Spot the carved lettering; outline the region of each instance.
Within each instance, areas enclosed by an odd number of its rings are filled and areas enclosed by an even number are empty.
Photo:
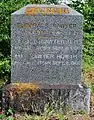
[[[58,14],[62,15],[63,14],[68,14],[69,13],[69,9],[64,7],[65,8],[61,8],[47,7],[41,7],[43,8],[37,7],[27,7],[25,11],[25,14],[28,15],[34,15],[43,14],[47,15]]]

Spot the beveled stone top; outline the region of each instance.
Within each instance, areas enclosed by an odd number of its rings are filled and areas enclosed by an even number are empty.
[[[33,8],[38,9],[39,8],[47,10],[46,11],[48,10],[44,8],[48,8],[57,9],[57,11],[63,8],[64,10],[67,9],[68,11],[64,13],[60,12],[62,13],[57,12],[55,13],[54,11],[53,15],[78,15],[82,16],[83,15],[79,13],[71,8],[65,4],[61,5],[53,5],[39,4],[30,4],[26,6],[25,6],[22,8],[11,14],[14,15],[26,15],[26,9],[29,8],[33,9],[31,8],[35,9]],[[44,13],[43,15],[45,15]],[[46,15],[47,15],[47,14],[46,13]],[[52,14],[51,13],[51,15],[52,15]]]

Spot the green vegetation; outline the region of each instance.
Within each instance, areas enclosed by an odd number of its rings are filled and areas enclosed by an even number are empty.
[[[39,4],[43,3],[43,0],[21,0],[23,1],[17,0],[1,0],[0,3],[0,84],[7,82],[10,82],[10,56],[11,58],[10,54],[11,44],[10,46],[11,41],[10,43],[11,33],[11,13],[12,13],[17,10],[26,5],[32,3],[30,4],[36,3],[34,4]]]
[[[10,108],[7,112],[6,114],[5,112],[0,115],[0,120],[93,120],[90,116],[86,114],[82,111],[83,112],[75,112],[69,111],[71,112],[66,113],[66,115],[61,112],[63,111],[57,111],[57,112],[52,109],[49,108],[51,107],[46,106],[45,109],[46,110],[42,113],[38,115],[39,114],[32,113],[34,114],[29,114],[25,113],[24,115],[22,114],[23,115],[19,114],[14,114],[12,110]]]
[[[35,3],[36,4],[42,4],[43,2],[43,0],[21,0],[23,1],[17,0],[1,0],[0,3],[0,84],[7,82],[10,82],[10,51],[11,47],[10,43],[11,29],[10,31],[11,21],[11,13],[12,13],[22,7],[26,5],[31,3],[31,4]],[[83,14],[84,18],[83,27],[84,32],[83,35],[84,35],[83,40],[83,46],[82,67],[82,71],[85,72],[89,71],[88,72],[92,70],[94,74],[94,6],[94,2],[91,0],[85,0],[85,3],[82,2],[78,0],[75,2],[74,0],[72,5],[69,5],[79,12]],[[52,3],[57,4],[58,2],[58,0],[46,0],[47,5],[48,4]],[[94,78],[93,79],[94,81]]]
[[[94,90],[93,91],[94,83],[94,6],[93,8],[94,4],[94,1],[90,0],[85,0],[85,3],[84,3],[79,0],[75,1],[77,2],[73,1],[73,4],[69,6],[71,6],[72,7],[83,15],[84,19],[83,20],[83,32],[84,30],[83,35],[83,47],[82,62],[82,79],[86,84],[90,86],[92,93]]]
[[[78,1],[80,0],[75,1],[77,2],[73,1],[73,5],[70,6],[72,7],[76,10],[82,14],[83,14],[84,18],[83,23],[83,32],[84,30],[83,37],[83,54],[82,59],[83,57],[82,62],[82,64],[83,70],[87,69],[91,69],[91,66],[93,70],[94,68],[94,6],[93,8],[94,3],[93,1],[91,5],[91,2],[88,0],[86,0],[85,3]]]
[[[11,47],[10,43],[11,31],[10,27],[11,25],[11,13],[26,5],[31,3],[31,4],[35,3],[36,4],[42,4],[43,2],[43,0],[4,0],[0,0],[0,85],[1,85],[7,82],[10,82],[10,57],[11,59],[10,51]],[[80,0],[75,1],[77,2],[73,1],[73,4],[71,5],[70,6],[82,14],[83,14],[84,18],[83,27],[84,32],[83,35],[84,35],[83,40],[83,51],[82,62],[82,66],[83,78],[86,84],[90,84],[89,85],[91,89],[91,93],[94,93],[94,0],[85,0],[85,3],[80,2]],[[39,116],[35,114],[33,115],[29,115],[15,116],[14,118],[12,111],[10,110],[7,112],[11,114],[7,118],[7,114],[3,113],[1,114],[0,112],[0,120],[3,120],[4,118],[8,120],[14,120],[15,117],[15,120],[74,120],[72,119],[77,118],[81,119],[80,115],[76,114],[78,115],[74,116],[73,113],[68,113],[66,116],[60,112],[57,112],[57,113],[52,110],[49,111],[49,108],[45,110],[45,112],[41,115]],[[51,4],[49,3],[53,3],[57,4],[58,2],[58,0],[46,0],[46,3]],[[83,115],[83,120],[90,120],[90,117],[86,115]],[[0,92],[0,98],[1,96],[1,90]]]

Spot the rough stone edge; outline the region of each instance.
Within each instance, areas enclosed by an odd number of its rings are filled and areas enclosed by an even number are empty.
[[[83,85],[79,85],[78,88],[74,88],[74,89],[70,87],[69,89],[68,88],[66,89],[67,88],[60,89],[40,89],[40,94],[42,90],[43,92],[43,90],[47,92],[47,91],[51,90],[51,94],[53,90],[55,94],[55,91],[57,90],[58,92],[58,90],[62,92],[62,90],[66,90],[65,91],[67,90],[71,90],[70,92],[74,90],[74,91],[78,89],[80,91],[77,91],[81,93],[82,90],[82,92],[85,91],[86,93],[85,97],[88,98],[86,105],[87,105],[87,111],[86,109],[88,115],[90,112],[90,89],[87,87]],[[3,89],[3,93],[5,89],[6,92],[6,87],[8,87],[12,84],[8,84],[10,85],[6,85]],[[2,95],[2,103],[4,103],[3,99],[4,99]],[[40,95],[39,93],[38,97]],[[69,85],[68,84],[68,86],[69,86]],[[48,94],[49,94],[49,93],[48,92]],[[54,94],[53,93],[53,95],[54,95]],[[3,110],[4,110],[4,109],[3,108]]]

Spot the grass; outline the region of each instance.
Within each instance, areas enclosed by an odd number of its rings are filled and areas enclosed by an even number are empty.
[[[93,112],[91,115],[93,117],[88,116],[90,115],[84,114],[84,112],[80,112],[76,113],[75,111],[75,113],[71,111],[69,112],[65,115],[60,111],[59,112],[55,112],[55,111],[51,109],[49,111],[49,107],[47,108],[45,108],[45,112],[39,115],[35,114],[30,115],[26,114],[20,115],[22,114],[14,114],[16,115],[11,114],[11,116],[5,116],[5,114],[1,114],[0,116],[1,118],[0,120],[94,120],[94,111],[93,109],[94,105],[92,103],[94,102],[92,102],[94,99],[93,97],[90,98],[92,99],[91,104],[91,105]],[[89,86],[92,94],[92,96],[94,96],[94,67],[92,66],[93,67],[88,67],[88,69],[84,69],[82,72],[82,76],[83,82]]]
[[[94,66],[90,67],[88,67],[88,68],[83,70],[82,73],[82,79],[85,84],[90,88],[92,95],[94,92]]]
[[[79,113],[75,112],[75,113],[71,111],[69,112],[65,115],[60,111],[58,112],[53,111],[55,110],[49,110],[49,106],[48,108],[45,108],[45,112],[39,115],[35,114],[30,115],[26,114],[20,115],[22,114],[14,114],[16,115],[11,114],[10,116],[6,116],[5,114],[1,114],[0,116],[0,120],[94,120],[94,112],[93,108],[94,110],[93,106],[94,107],[93,103],[94,99],[94,67],[93,65],[89,66],[88,64],[84,66],[82,72],[82,78],[83,82],[89,86],[92,94],[90,95],[92,95],[91,98],[91,105],[92,113],[89,115],[88,115],[83,112],[77,112]],[[2,86],[2,83],[1,84]]]
[[[45,112],[43,114],[39,115],[33,114],[34,115],[23,114],[25,115],[15,114],[15,116],[11,115],[12,116],[5,117],[3,113],[3,116],[1,120],[94,120],[94,118],[89,116],[90,115],[84,114],[74,114],[73,112],[69,112],[65,115],[60,112],[56,113],[51,114],[53,113],[50,111],[49,114]]]

